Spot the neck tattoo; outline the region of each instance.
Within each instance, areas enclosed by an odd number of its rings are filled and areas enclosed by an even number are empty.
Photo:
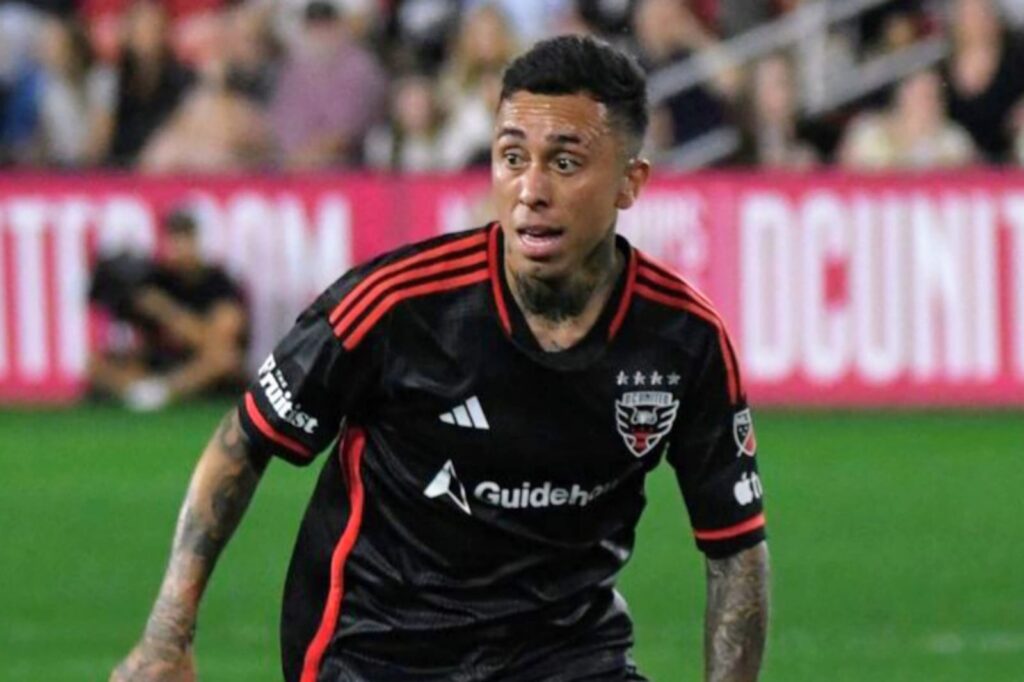
[[[609,232],[608,236],[588,255],[579,271],[563,279],[548,280],[529,277],[517,272],[511,272],[516,297],[526,313],[553,323],[561,323],[580,316],[596,292],[603,286],[609,285],[617,275],[614,232]]]

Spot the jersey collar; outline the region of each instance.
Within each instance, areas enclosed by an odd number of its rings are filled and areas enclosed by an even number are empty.
[[[544,351],[537,342],[510,290],[504,270],[503,234],[500,225],[496,222],[489,227],[488,260],[492,291],[498,320],[505,333],[516,346],[547,365],[564,368],[574,368],[586,365],[602,353],[618,334],[625,320],[632,300],[637,268],[637,253],[622,235],[616,235],[616,246],[626,258],[626,265],[619,277],[611,294],[594,326],[577,344],[566,350],[552,353]]]

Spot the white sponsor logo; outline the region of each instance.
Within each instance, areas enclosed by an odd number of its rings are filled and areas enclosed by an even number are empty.
[[[491,505],[509,509],[543,508],[569,506],[585,507],[617,485],[615,481],[602,484],[588,490],[577,484],[573,484],[570,488],[554,486],[550,481],[537,485],[526,482],[517,487],[505,488],[493,481],[485,481],[477,485],[474,491],[474,498]]]
[[[455,425],[466,428],[471,428],[481,430],[489,430],[489,425],[477,396],[472,396],[462,404],[458,405],[450,411],[443,413],[439,416],[439,420],[447,424]]]
[[[263,387],[265,395],[277,415],[288,423],[308,434],[313,434],[318,424],[318,419],[302,411],[300,405],[292,402],[292,393],[288,390],[288,384],[283,375],[277,368],[275,357],[271,354],[259,369],[259,384]]]
[[[761,499],[763,492],[763,488],[759,476],[755,473],[750,474],[744,473],[741,478],[734,486],[733,490],[735,498],[741,506],[745,506],[751,503],[756,499]]]
[[[637,457],[641,457],[651,451],[671,429],[679,407],[679,401],[674,399],[673,393],[663,391],[633,391],[624,394],[615,404],[616,424],[619,432],[630,451]]]
[[[424,490],[424,495],[432,500],[446,495],[465,513],[471,515],[472,513],[468,503],[464,486],[458,478],[452,461],[448,460],[443,466]]]

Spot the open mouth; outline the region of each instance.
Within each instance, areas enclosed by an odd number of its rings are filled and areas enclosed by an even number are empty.
[[[557,227],[529,225],[517,228],[516,232],[526,256],[532,258],[544,258],[553,255],[560,247],[565,234],[565,229]]]

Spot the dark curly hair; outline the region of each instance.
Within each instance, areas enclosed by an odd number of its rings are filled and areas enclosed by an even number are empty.
[[[546,95],[558,95],[584,93],[606,106],[612,123],[620,128],[631,137],[633,150],[637,152],[648,127],[649,117],[645,74],[636,59],[605,42],[588,36],[566,35],[540,41],[529,50],[512,61],[504,72],[500,99],[501,103],[520,91]]]

